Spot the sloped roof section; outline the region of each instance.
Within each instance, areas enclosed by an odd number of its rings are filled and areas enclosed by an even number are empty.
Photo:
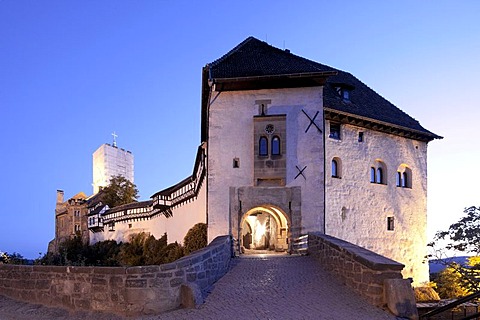
[[[335,69],[292,54],[286,50],[282,50],[269,45],[265,42],[259,40],[253,37],[249,37],[222,57],[210,64],[211,78],[235,78],[261,76],[284,75],[291,74],[310,73],[336,71]]]
[[[288,75],[302,75],[323,74],[328,77],[324,89],[324,108],[338,112],[343,115],[357,116],[363,119],[372,120],[383,124],[392,125],[396,128],[406,129],[418,134],[419,139],[427,141],[442,138],[422,127],[419,122],[401,110],[349,73],[304,58],[293,54],[286,50],[281,50],[253,37],[249,37],[226,54],[217,60],[207,65],[209,73],[209,81],[214,82],[220,79],[224,81],[228,79],[242,79],[256,77],[276,77]],[[350,94],[348,101],[339,95],[336,89],[339,85],[349,89]]]

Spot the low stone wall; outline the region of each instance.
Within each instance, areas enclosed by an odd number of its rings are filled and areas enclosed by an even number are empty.
[[[318,259],[326,271],[333,273],[339,278],[349,287],[359,294],[367,299],[371,304],[382,307],[386,304],[384,284],[385,280],[392,279],[402,279],[401,271],[404,267],[404,265],[365,249],[347,242],[327,235],[316,233],[310,233],[308,236],[308,253]]]
[[[0,294],[11,298],[28,302],[77,310],[88,310],[101,311],[123,315],[157,314],[167,310],[175,309],[186,303],[182,298],[187,290],[187,296],[193,292],[193,299],[204,291],[227,272],[231,256],[231,241],[229,236],[222,236],[216,238],[205,248],[171,263],[157,266],[126,267],[79,267],[45,266],[0,265]]]

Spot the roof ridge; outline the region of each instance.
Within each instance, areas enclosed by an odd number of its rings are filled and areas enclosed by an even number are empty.
[[[249,36],[244,40],[232,49],[222,56],[214,61],[206,65],[213,66],[214,66],[225,60],[227,58],[237,52],[240,48],[244,46],[249,42],[253,40],[262,41],[252,36]]]

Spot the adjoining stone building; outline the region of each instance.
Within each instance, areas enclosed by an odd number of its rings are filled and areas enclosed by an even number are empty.
[[[152,195],[151,200],[118,208],[90,207],[89,223],[91,243],[109,239],[119,240],[134,232],[144,231],[159,237],[166,232],[169,240],[181,242],[188,229],[198,222],[207,222],[209,242],[221,235],[230,235],[238,241],[237,250],[269,249],[279,251],[288,250],[293,238],[311,232],[321,232],[356,244],[404,264],[403,276],[413,278],[415,285],[428,280],[428,265],[424,260],[426,253],[427,143],[441,137],[425,129],[414,119],[389,102],[349,73],[315,62],[274,47],[250,36],[222,57],[204,67],[202,73],[201,120],[201,140],[192,174],[177,184]]]
[[[87,215],[88,211],[87,206],[87,196],[81,191],[68,200],[64,201],[64,190],[57,190],[57,194],[55,212],[55,238],[49,243],[48,252],[58,252],[59,244],[77,235],[79,235],[84,243],[89,243],[89,232],[87,224]]]

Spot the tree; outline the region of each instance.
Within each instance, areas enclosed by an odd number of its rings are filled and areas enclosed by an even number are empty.
[[[435,235],[435,241],[442,240],[446,240],[450,242],[445,247],[450,250],[452,249],[463,252],[473,253],[480,256],[480,207],[471,206],[471,207],[465,209],[466,216],[462,217],[459,221],[451,225],[447,231],[440,231]]]
[[[187,255],[194,251],[198,250],[207,246],[207,225],[204,223],[198,223],[189,230],[184,238],[184,251],[185,255]]]
[[[480,207],[470,206],[463,211],[467,215],[462,217],[459,221],[451,225],[447,231],[437,231],[433,242],[429,244],[434,250],[434,256],[444,263],[447,268],[441,272],[436,280],[439,294],[443,297],[454,298],[480,290],[480,256],[480,224]],[[437,243],[447,241],[445,248],[448,250],[455,250],[460,252],[473,253],[478,257],[470,257],[465,265],[461,265],[448,259],[441,259],[447,256],[442,249],[436,248]]]
[[[104,194],[104,200],[107,205],[111,208],[121,205],[137,201],[138,197],[138,188],[137,190],[136,185],[121,175],[111,177],[109,185],[102,190]]]
[[[442,299],[452,299],[462,297],[468,295],[469,291],[464,287],[464,281],[462,273],[459,271],[462,267],[456,263],[452,263],[452,264],[440,272],[436,280],[435,279],[436,286],[436,290]]]
[[[5,264],[13,264],[22,265],[27,263],[27,259],[26,259],[20,254],[15,252],[11,254],[10,254],[6,252],[1,252],[0,250],[0,264],[4,263]]]

